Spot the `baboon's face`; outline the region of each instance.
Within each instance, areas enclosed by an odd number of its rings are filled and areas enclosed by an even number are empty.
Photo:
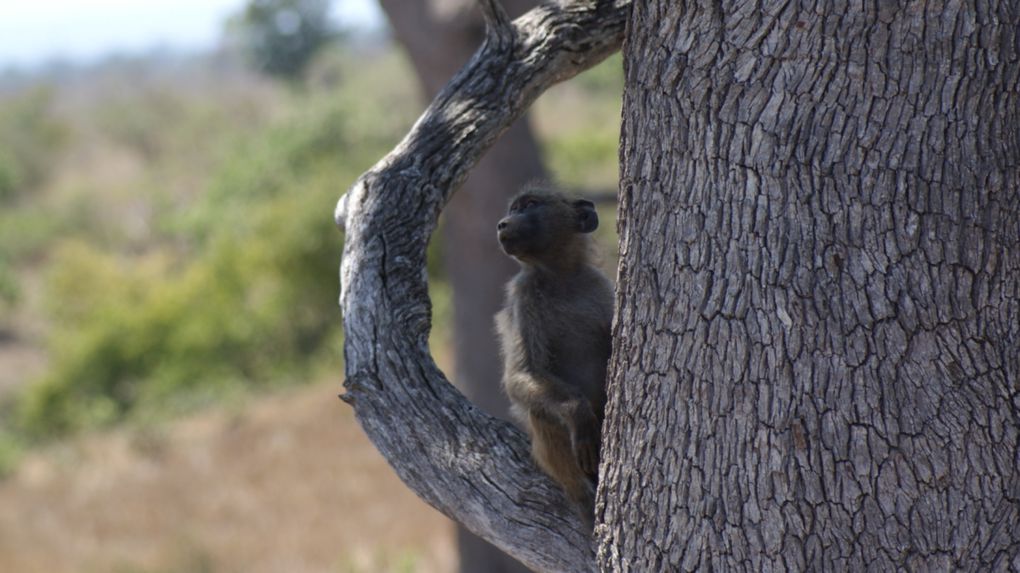
[[[585,200],[569,201],[558,195],[541,193],[527,192],[516,197],[510,204],[507,215],[497,225],[498,238],[503,249],[507,254],[521,260],[536,259],[555,254],[559,247],[567,245],[575,233],[589,233],[597,228],[598,220],[592,203]]]

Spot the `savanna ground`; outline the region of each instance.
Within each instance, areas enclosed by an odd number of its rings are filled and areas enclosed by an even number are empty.
[[[54,573],[68,571],[181,572],[225,571],[268,572],[337,571],[342,572],[453,571],[456,561],[452,524],[405,488],[360,431],[350,409],[337,399],[337,383],[324,382],[256,397],[234,407],[217,407],[149,431],[117,429],[70,440],[26,455],[13,475],[0,484],[0,571]]]
[[[338,401],[342,364],[336,277],[343,236],[332,226],[332,206],[344,188],[401,138],[423,106],[404,58],[383,39],[360,44],[342,43],[322,52],[299,84],[285,85],[247,71],[225,54],[176,58],[162,54],[111,60],[89,67],[0,75],[0,508],[0,572],[333,571],[452,571],[456,560],[452,524],[407,491],[364,437],[349,407]],[[554,180],[570,188],[614,190],[621,75],[617,58],[540,99],[533,121]],[[441,365],[449,363],[449,294],[439,257],[432,256],[429,267],[434,299],[433,345]],[[609,212],[599,234],[611,269],[613,227]]]

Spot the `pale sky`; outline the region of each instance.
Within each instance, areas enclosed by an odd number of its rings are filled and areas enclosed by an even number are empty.
[[[0,69],[9,66],[30,66],[58,58],[76,62],[87,62],[113,52],[129,53],[146,51],[157,46],[189,50],[214,47],[221,35],[225,19],[244,5],[246,0],[0,0]],[[381,25],[382,16],[375,0],[332,0],[337,21],[346,27]]]

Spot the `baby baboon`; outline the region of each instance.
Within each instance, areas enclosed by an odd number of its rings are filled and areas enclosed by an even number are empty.
[[[598,216],[591,201],[567,199],[558,193],[529,189],[512,200],[506,217],[498,222],[498,238],[504,251],[522,264],[522,270],[508,283],[506,305],[495,317],[504,361],[503,383],[516,415],[530,432],[533,456],[541,468],[563,486],[570,499],[577,504],[589,525],[593,519],[602,423],[606,398],[605,386],[606,370],[611,348],[612,286],[606,277],[588,261],[588,239],[585,235],[598,227]]]

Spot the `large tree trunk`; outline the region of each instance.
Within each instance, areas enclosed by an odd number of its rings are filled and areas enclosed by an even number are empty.
[[[495,239],[494,224],[505,210],[511,196],[526,182],[545,177],[536,143],[525,116],[508,129],[471,172],[462,189],[447,206],[442,247],[446,271],[453,293],[454,370],[452,380],[472,402],[492,415],[509,421],[509,403],[499,384],[501,363],[493,327],[493,317],[502,304],[503,287],[517,266],[501,252]],[[484,36],[484,26],[475,0],[379,0],[397,38],[405,48],[428,100],[433,99],[443,86],[478,48]],[[528,571],[525,567],[458,524],[457,528],[459,568],[463,573],[511,573]],[[504,1],[511,16],[517,16],[535,4],[532,0]]]
[[[651,571],[706,570],[1020,570],[1020,239],[1020,10],[1009,1],[962,3],[702,3],[647,0],[634,4],[625,45],[626,86],[621,157],[621,263],[600,504],[599,563],[604,570]]]

